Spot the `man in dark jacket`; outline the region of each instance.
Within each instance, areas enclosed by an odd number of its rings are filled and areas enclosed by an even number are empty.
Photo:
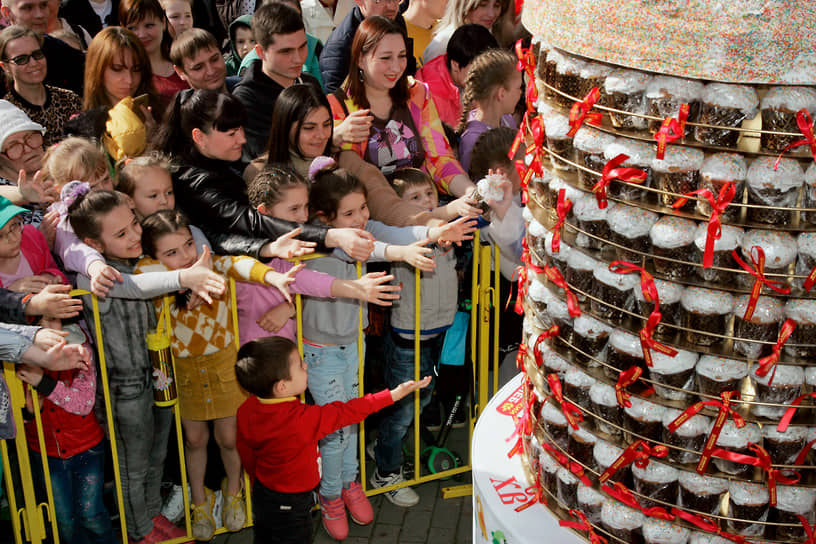
[[[356,32],[363,19],[370,16],[379,15],[387,17],[396,21],[405,31],[406,25],[400,10],[399,0],[355,0],[356,5],[332,32],[327,41],[319,59],[321,74],[326,93],[331,93],[340,87],[348,74],[353,39]],[[413,52],[413,39],[406,38],[406,49],[408,57],[407,74],[414,75],[416,71],[416,62]]]
[[[45,54],[47,63],[47,74],[44,83],[56,87],[71,90],[81,96],[83,95],[83,82],[85,55],[64,42],[46,34],[46,29],[49,13],[48,0],[2,0],[2,6],[0,10],[12,23],[26,27],[43,36],[43,44],[41,48]]]
[[[322,93],[319,82],[312,76],[301,72],[307,55],[307,40],[302,18],[297,10],[288,5],[280,3],[263,5],[253,16],[252,27],[256,42],[255,48],[261,61],[252,63],[232,93],[244,104],[248,113],[248,120],[245,126],[246,143],[244,147],[245,158],[254,159],[265,151],[269,136],[271,119],[277,97],[285,88],[297,83],[305,83],[312,84]]]

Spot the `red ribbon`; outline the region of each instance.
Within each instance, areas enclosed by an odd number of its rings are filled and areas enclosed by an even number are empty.
[[[728,182],[720,188],[716,201],[710,190],[706,189],[700,189],[684,194],[687,196],[677,200],[672,206],[676,209],[682,208],[688,200],[688,197],[699,195],[703,197],[708,201],[712,211],[708,224],[707,235],[703,259],[703,268],[710,268],[713,264],[713,252],[715,241],[721,238],[721,216],[736,194],[736,189],[734,183]]]
[[[607,207],[607,189],[612,180],[618,180],[634,184],[641,184],[647,179],[647,173],[642,170],[634,168],[617,168],[622,164],[630,157],[624,154],[620,154],[607,162],[602,171],[601,179],[593,186],[592,190],[595,194],[599,208],[603,209]]]
[[[552,455],[553,458],[561,465],[566,468],[580,480],[585,485],[591,487],[593,484],[586,475],[583,466],[576,462],[569,459],[564,453],[557,450],[552,446],[545,442],[540,444],[543,449]]]
[[[518,370],[523,370],[524,366],[524,359],[527,354],[528,348],[526,343],[522,342],[519,346],[517,353],[516,360],[516,365]]]
[[[574,509],[570,509],[569,513],[580,520],[578,522],[563,520],[558,521],[560,526],[587,532],[591,544],[607,544],[607,539],[595,533],[593,526],[589,522],[583,512]]]
[[[526,236],[521,238],[522,250],[522,254],[521,259],[522,263],[526,264],[527,268],[531,271],[538,274],[540,273],[544,273],[545,269],[536,265],[532,261]]]
[[[603,492],[627,506],[640,511],[645,515],[670,521],[674,520],[675,516],[663,508],[658,506],[647,508],[642,507],[629,489],[619,482],[609,482],[600,488]]]
[[[796,117],[797,125],[805,139],[794,142],[783,149],[774,164],[774,170],[776,170],[781,159],[786,151],[793,148],[804,145],[809,145],[811,150],[812,156],[816,161],[816,140],[814,137],[814,121],[812,121],[808,111],[803,108],[797,112]]]
[[[787,319],[781,327],[777,341],[772,350],[771,354],[760,359],[758,363],[758,367],[755,374],[763,378],[773,367],[774,371],[769,380],[769,386],[772,382],[775,374],[775,368],[781,354],[782,348],[796,327],[796,323],[791,319]]]
[[[533,112],[536,110],[535,104],[538,98],[538,94],[535,82],[535,73],[536,59],[531,47],[525,49],[522,44],[522,40],[518,40],[515,45],[515,51],[518,59],[517,70],[522,71],[526,74],[528,82],[526,93],[527,105],[528,111]]]
[[[532,426],[530,412],[532,405],[532,400],[528,397],[525,401],[519,415],[514,418],[515,422],[514,430],[510,437],[505,441],[509,441],[516,437],[516,442],[507,455],[509,459],[523,451],[523,438],[532,434]],[[529,388],[529,377],[525,374],[522,387]]]
[[[685,126],[689,113],[690,108],[688,104],[682,104],[679,109],[678,118],[666,117],[654,137],[657,143],[656,159],[663,160],[665,155],[666,145],[671,142],[677,141],[684,136]]]
[[[574,102],[569,115],[569,123],[571,128],[567,134],[568,137],[573,137],[585,121],[592,125],[600,126],[602,119],[602,114],[599,112],[592,112],[591,110],[600,98],[601,95],[598,87],[593,87],[581,102],[581,100]]]
[[[796,458],[794,462],[795,465],[803,465],[807,456],[807,455],[816,442],[816,438],[807,443],[799,453]]]
[[[801,515],[797,514],[797,517],[802,525],[807,536],[807,539],[801,544],[816,544],[816,538],[814,530],[814,527],[811,526],[806,518]]]
[[[721,537],[732,541],[738,544],[748,544],[743,536],[729,533],[721,530],[715,521],[708,516],[695,514],[676,508],[672,508],[671,512],[676,516],[708,533],[714,533]]]
[[[815,265],[809,274],[806,279],[803,286],[806,291],[810,291],[816,281],[816,267]]]
[[[653,366],[651,351],[653,350],[664,354],[670,357],[674,357],[679,353],[675,349],[654,340],[653,335],[657,326],[660,322],[662,316],[659,311],[653,311],[650,315],[639,334],[640,341],[645,363],[649,367]]]
[[[703,474],[710,460],[718,438],[727,418],[730,416],[738,428],[742,428],[745,424],[744,419],[729,406],[732,399],[739,399],[739,392],[735,391],[726,391],[721,393],[721,401],[714,400],[700,401],[689,407],[684,412],[668,425],[668,430],[673,433],[684,423],[699,412],[706,406],[718,407],[719,411],[716,419],[704,446],[700,459],[696,468],[698,473]]]
[[[517,512],[521,512],[534,505],[540,503],[547,504],[547,500],[543,492],[543,487],[540,481],[540,472],[536,470],[535,476],[535,480],[534,484],[535,490],[535,495],[527,502],[513,509]]]
[[[764,275],[765,257],[764,250],[759,246],[752,246],[750,253],[750,258],[754,267],[754,269],[740,258],[736,249],[732,251],[732,256],[739,265],[746,271],[755,277],[755,279],[743,319],[747,321],[751,318],[756,307],[757,301],[760,295],[763,284],[775,291],[781,294],[790,294],[790,288],[785,285],[783,281],[767,279]],[[757,258],[753,257],[756,252]]]
[[[647,468],[651,457],[666,457],[668,454],[668,448],[662,445],[650,446],[643,440],[637,440],[626,448],[618,458],[600,475],[599,482],[604,483],[612,477],[617,471],[626,466],[633,463],[640,468]]]
[[[784,485],[792,485],[798,483],[800,479],[800,475],[794,471],[790,471],[796,476],[790,477],[785,476],[781,470],[773,468],[771,458],[767,451],[762,447],[753,443],[749,443],[747,447],[756,453],[758,461],[757,465],[765,471],[768,475],[769,503],[772,507],[777,505],[777,490],[776,485],[777,481]]]
[[[801,402],[808,397],[812,397],[816,400],[816,392],[812,393],[808,393],[801,395],[791,402],[789,407],[777,425],[777,432],[783,433],[786,431],[794,415]]]
[[[583,415],[581,410],[574,404],[564,398],[561,383],[557,374],[553,373],[547,376],[547,382],[551,391],[551,395],[560,405],[562,412],[570,426],[575,430],[579,429],[578,422],[583,421]]]
[[[553,228],[553,235],[551,245],[553,253],[558,253],[560,249],[560,244],[561,230],[565,222],[567,215],[572,207],[573,203],[565,195],[565,189],[559,189],[556,209],[557,217],[557,221]]]
[[[581,315],[581,310],[576,295],[571,290],[569,286],[560,271],[553,266],[545,266],[544,272],[548,279],[556,285],[564,290],[569,313],[573,317],[577,317]]]
[[[654,311],[659,310],[659,299],[653,276],[648,271],[641,267],[632,263],[625,261],[616,260],[611,262],[607,268],[612,272],[620,274],[625,274],[635,272],[639,272],[641,277],[640,282],[641,290],[646,301],[655,303]]]
[[[556,337],[559,335],[560,330],[558,325],[553,325],[552,327],[538,336],[534,344],[533,351],[534,356],[537,366],[541,367],[543,363],[542,353],[540,347],[539,347],[544,340]]]
[[[643,372],[642,368],[638,366],[633,366],[626,370],[619,373],[619,377],[615,385],[617,404],[622,407],[631,407],[632,403],[629,399],[631,395],[625,388],[637,382]]]
[[[526,294],[528,275],[528,268],[525,266],[518,266],[514,272],[514,276],[518,273],[517,286],[517,294],[514,306],[514,311],[519,315],[524,315],[523,299],[525,298]],[[512,298],[512,289],[508,296]],[[510,298],[508,298],[508,303],[510,302]]]
[[[529,120],[529,112],[525,112],[516,135],[507,155],[509,160],[514,160],[517,153],[521,146],[525,141],[526,134]]]

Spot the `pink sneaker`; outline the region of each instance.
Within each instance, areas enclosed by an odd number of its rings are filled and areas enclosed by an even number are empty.
[[[374,516],[373,509],[359,482],[355,481],[350,484],[349,489],[342,489],[342,498],[352,520],[359,525],[366,525],[372,523]]]
[[[325,499],[322,495],[318,494],[323,526],[329,536],[337,540],[341,541],[347,538],[349,530],[343,499],[339,498],[332,500]]]
[[[171,522],[163,515],[158,515],[152,519],[154,525],[154,529],[158,529],[166,538],[164,540],[168,540],[186,536],[186,531],[178,527]]]

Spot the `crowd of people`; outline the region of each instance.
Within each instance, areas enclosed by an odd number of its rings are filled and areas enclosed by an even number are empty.
[[[188,534],[163,514],[161,489],[173,421],[172,408],[154,402],[154,390],[173,380],[177,390],[195,541],[209,541],[219,525],[236,532],[247,524],[245,492],[252,491],[255,542],[310,542],[315,496],[326,533],[339,541],[348,537],[348,522],[371,524],[374,513],[360,483],[357,424],[374,411],[385,410],[369,449],[376,466],[369,482],[396,506],[413,507],[420,497],[404,483],[402,445],[413,419],[413,392],[418,390],[423,418],[439,405],[433,389],[445,385],[439,361],[464,364],[464,334],[457,316],[464,294],[469,241],[476,230],[499,251],[505,292],[520,261],[523,230],[519,157],[509,156],[523,107],[523,80],[510,47],[520,33],[518,5],[505,0],[338,0],[2,0],[0,137],[0,358],[15,362],[27,392],[24,422],[12,420],[7,385],[0,377],[0,440],[25,430],[38,487],[42,485],[42,464],[48,464],[60,541],[114,542],[114,530],[103,497],[109,441],[114,444],[128,540],[135,543],[161,542]],[[161,375],[151,362],[148,333],[169,328],[176,375]],[[359,372],[362,359],[374,360],[387,390],[360,396]],[[217,495],[204,484],[214,463],[222,469],[220,521],[212,517]],[[294,294],[302,294],[302,359],[297,348]],[[421,380],[414,381],[414,349],[419,334]],[[40,411],[46,450],[41,450],[33,418]],[[501,319],[509,338],[519,337],[519,322]],[[98,296],[96,324],[92,296],[70,297],[73,286]],[[294,266],[292,259],[314,252],[327,254]],[[211,434],[221,460],[207,459]],[[448,389],[465,388],[460,378],[448,378]],[[102,350],[108,388],[100,381]],[[421,308],[415,308],[415,288],[421,289]],[[389,309],[368,315],[368,304]],[[237,280],[233,299],[226,278]],[[244,490],[244,472],[253,488]]]

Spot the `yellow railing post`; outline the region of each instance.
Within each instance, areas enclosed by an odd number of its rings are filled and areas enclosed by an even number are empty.
[[[479,297],[478,348],[477,360],[480,368],[479,379],[479,415],[484,410],[489,399],[489,392],[488,381],[489,377],[490,313],[491,294],[490,283],[490,269],[491,265],[490,252],[490,245],[485,244],[474,248],[474,252],[478,250],[480,254],[479,261]]]
[[[414,268],[414,283],[414,296],[415,318],[414,345],[414,380],[418,382],[421,378],[420,374],[421,354],[421,272],[418,268]],[[414,474],[413,481],[418,482],[421,475],[420,440],[420,390],[416,389],[413,396],[414,400]]]

